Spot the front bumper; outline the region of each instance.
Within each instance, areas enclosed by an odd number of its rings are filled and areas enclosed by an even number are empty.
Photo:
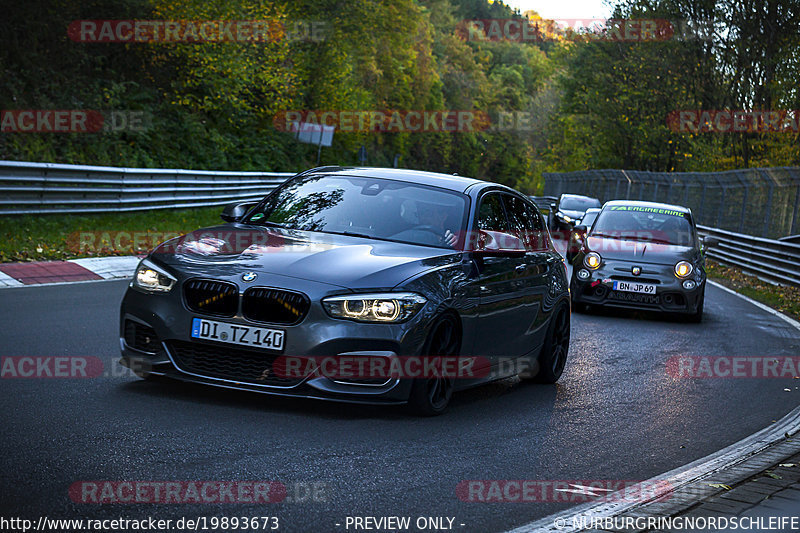
[[[361,356],[386,358],[420,355],[426,337],[432,305],[428,304],[407,322],[396,324],[369,324],[331,318],[321,306],[320,300],[331,292],[331,287],[302,284],[288,278],[281,280],[271,280],[270,285],[305,292],[312,301],[308,315],[297,325],[274,325],[252,322],[239,313],[232,317],[224,318],[200,315],[189,310],[183,303],[180,283],[168,294],[148,294],[129,287],[121,305],[120,332],[121,363],[141,375],[163,376],[183,381],[281,396],[287,396],[373,404],[401,404],[407,402],[413,381],[406,379],[365,380],[355,382],[314,376],[294,379],[254,378],[252,372],[241,378],[231,374],[200,370],[187,364],[198,353],[208,361],[220,357],[220,365],[230,357],[245,357],[247,361],[236,360],[232,366],[263,364],[265,376],[270,376],[272,362],[279,356],[330,356],[352,355],[355,351]],[[192,319],[196,317],[242,325],[280,329],[285,332],[285,346],[282,352],[247,350],[235,345],[191,338]],[[139,334],[139,342],[130,330],[131,324]],[[150,339],[144,346],[141,338]]]
[[[696,269],[688,278],[680,279],[673,274],[673,265],[662,265],[644,264],[618,260],[605,262],[601,267],[593,271],[576,264],[573,270],[570,288],[573,303],[654,311],[691,314],[695,313],[702,301],[705,284],[705,275],[701,269]],[[613,290],[614,281],[623,281],[656,284],[656,293],[652,295]],[[684,289],[683,282],[687,279],[693,280],[696,284],[693,289]],[[582,281],[578,276],[580,270],[590,271],[590,276]],[[632,276],[632,266],[640,266],[642,270],[640,275]]]

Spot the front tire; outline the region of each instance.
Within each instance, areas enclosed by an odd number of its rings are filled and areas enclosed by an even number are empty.
[[[546,339],[539,357],[540,368],[539,372],[534,378],[536,382],[551,384],[556,383],[563,373],[568,353],[570,336],[570,310],[568,305],[562,303],[555,309],[551,318]]]
[[[446,409],[452,396],[454,388],[454,376],[426,376],[419,379],[415,379],[409,397],[409,407],[417,414],[424,416],[436,416],[442,414]],[[431,330],[422,352],[422,357],[441,356],[457,356],[460,350],[461,332],[457,318],[451,314],[446,314],[438,318]]]

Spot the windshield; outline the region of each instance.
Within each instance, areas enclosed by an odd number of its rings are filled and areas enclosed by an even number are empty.
[[[580,211],[584,211],[590,208],[601,206],[599,200],[590,198],[578,197],[564,197],[560,202],[559,208],[563,210]]]
[[[694,245],[695,239],[693,230],[688,213],[667,209],[654,208],[637,206],[609,206],[602,210],[591,231],[591,236],[602,237],[610,237],[629,240],[688,246]]]
[[[399,181],[365,177],[315,176],[291,180],[248,217],[247,223],[258,225],[275,225],[290,229],[357,236],[419,245],[452,248],[458,245],[455,235],[463,235],[467,203],[465,196],[451,191]]]
[[[587,227],[591,227],[592,223],[593,224],[597,217],[599,213],[599,211],[595,211],[597,212],[592,212],[586,213],[582,220],[581,219],[581,224]]]

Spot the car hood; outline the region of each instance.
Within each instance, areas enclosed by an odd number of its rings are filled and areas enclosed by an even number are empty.
[[[672,265],[681,260],[691,261],[695,258],[697,250],[693,247],[627,240],[621,238],[599,237],[589,236],[587,240],[587,248],[600,254],[604,260],[636,261],[642,263],[665,265]]]
[[[265,227],[244,226],[231,224],[199,230],[164,243],[151,253],[158,262],[178,269],[190,271],[193,275],[228,276],[251,271],[285,276],[324,283],[354,290],[367,289],[392,288],[408,278],[441,265],[460,261],[461,253],[437,248],[348,236]]]

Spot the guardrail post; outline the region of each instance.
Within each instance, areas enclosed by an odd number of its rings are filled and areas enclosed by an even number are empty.
[[[800,182],[796,187],[796,192],[794,204],[794,209],[793,213],[790,233],[793,235],[796,235],[798,231],[797,223],[798,221],[798,204],[800,204]]]
[[[623,169],[621,172],[626,179],[628,183],[627,188],[625,199],[630,199],[630,197],[632,182],[631,178],[628,176],[627,172]]]
[[[126,176],[126,168],[121,168],[119,172],[116,176],[117,186],[118,186],[117,197],[117,209],[121,209],[123,206],[123,190],[125,186]]]

